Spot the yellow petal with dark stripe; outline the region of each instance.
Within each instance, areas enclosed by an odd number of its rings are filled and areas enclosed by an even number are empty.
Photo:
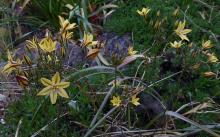
[[[52,93],[52,87],[48,86],[50,87],[46,87],[41,90],[37,95],[40,96],[44,96],[50,94],[51,91]]]
[[[51,86],[52,84],[51,80],[45,78],[41,78],[41,83],[45,86]]]
[[[66,92],[63,88],[59,88],[59,92],[58,93],[61,97],[68,98],[69,98],[68,94]]]
[[[66,88],[70,86],[70,82],[61,82],[55,85],[59,88]]]
[[[60,81],[60,76],[59,72],[55,72],[57,73],[52,77],[52,82],[55,83],[59,83]]]
[[[50,99],[52,104],[55,104],[57,100],[57,93],[55,92],[51,92],[50,95]]]

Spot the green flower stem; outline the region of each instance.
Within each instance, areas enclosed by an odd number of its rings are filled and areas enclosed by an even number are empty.
[[[59,127],[58,129],[59,125],[59,120],[60,114],[59,107],[59,103],[57,103],[56,106],[57,117],[56,126],[56,137],[60,137],[58,135],[58,131]]]
[[[130,113],[131,115],[130,110],[130,105],[129,104],[127,105],[128,111],[128,124],[129,130],[131,127],[131,118]]]
[[[84,137],[88,137],[97,126],[103,122],[106,118],[107,117],[117,109],[119,107],[115,107],[113,108],[105,115],[90,129],[89,129]]]
[[[97,118],[103,109],[107,102],[109,98],[113,92],[114,90],[114,86],[112,86],[105,97],[104,100],[101,105],[97,112],[90,125],[90,127],[93,127],[97,119]]]

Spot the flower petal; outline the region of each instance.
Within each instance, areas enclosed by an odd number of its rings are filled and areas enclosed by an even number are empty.
[[[69,28],[72,29],[76,27],[76,23],[73,23],[69,25]]]
[[[55,85],[59,88],[65,88],[69,87],[70,83],[71,82],[61,82]]]
[[[189,41],[188,37],[185,35],[179,34],[181,35],[179,35],[182,40],[184,40]]]
[[[50,86],[44,88],[36,95],[38,96],[42,96],[47,95],[52,91],[52,87]]]
[[[132,99],[131,101],[133,105],[134,104],[136,106],[140,105],[140,103],[138,102],[140,98],[137,98],[135,94],[134,96],[133,94]]]
[[[179,30],[183,30],[185,27],[185,23],[187,22],[183,21],[185,22],[180,22],[178,26],[178,28]]]
[[[50,99],[52,104],[55,104],[57,100],[57,93],[55,92],[51,92],[50,95]]]
[[[60,16],[58,16],[59,20],[60,26],[63,26],[64,18]]]
[[[139,10],[137,10],[137,13],[140,15],[142,15],[142,12]]]
[[[182,34],[186,34],[191,32],[193,30],[189,29],[184,29],[183,31],[182,29]]]
[[[51,86],[52,84],[51,80],[44,78],[42,78],[40,79],[42,84],[45,86]]]
[[[10,74],[10,73],[17,68],[14,67],[10,64],[6,64],[3,69],[2,72]]]
[[[136,106],[140,105],[140,103],[136,101],[137,102],[133,102],[134,105]]]
[[[69,98],[68,94],[66,92],[63,88],[59,88],[59,92],[58,93],[61,97],[68,98]]]
[[[57,73],[52,77],[52,82],[55,83],[55,84],[60,82],[60,76],[59,72],[55,72]]]
[[[94,46],[98,44],[98,41],[92,41],[90,45],[87,46]]]

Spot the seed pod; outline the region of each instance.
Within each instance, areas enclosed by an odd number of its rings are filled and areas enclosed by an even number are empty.
[[[23,88],[28,86],[28,81],[27,77],[21,75],[17,75],[16,78],[17,81],[20,86],[23,87]]]
[[[176,8],[173,13],[173,16],[176,17],[179,13],[179,8]]]
[[[200,68],[200,64],[198,63],[194,65],[193,64],[193,69],[198,70]]]
[[[205,71],[204,76],[208,78],[213,77],[217,76],[216,75],[214,72],[208,71],[210,72],[206,72]]]

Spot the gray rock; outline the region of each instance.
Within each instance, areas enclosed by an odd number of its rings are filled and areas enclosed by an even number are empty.
[[[140,105],[137,106],[135,111],[136,111],[137,114],[140,120],[140,124],[143,126],[147,125],[149,122],[150,121],[158,115],[164,113],[165,111],[165,110],[158,100],[156,99],[152,96],[144,92],[140,92],[142,93],[139,93],[137,97],[141,98],[140,99]],[[164,117],[160,117],[162,118],[156,122],[156,126],[162,126],[164,123]]]
[[[120,36],[114,33],[105,33],[101,35],[98,38],[99,41],[101,42],[105,42],[105,45],[103,49],[104,51],[104,56],[110,59],[114,56],[116,56],[118,58],[122,58],[122,59],[126,57],[127,55],[129,46],[132,46],[132,43],[130,34],[126,34],[122,36]]]
[[[7,101],[7,97],[4,95],[0,94],[0,102],[6,102]]]
[[[74,67],[85,64],[86,62],[86,54],[82,47],[81,47],[77,45],[70,44],[68,47],[68,49],[69,53],[67,53],[68,55],[66,60],[66,64],[69,66]]]

